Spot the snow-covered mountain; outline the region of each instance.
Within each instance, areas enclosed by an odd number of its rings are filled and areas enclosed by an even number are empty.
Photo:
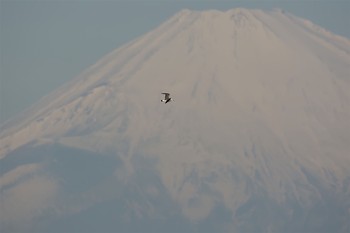
[[[154,30],[107,55],[75,79],[43,99],[24,114],[1,128],[0,143],[1,232],[23,231],[64,232],[204,232],[350,232],[350,40],[333,34],[308,21],[278,10],[267,12],[257,10],[233,9],[225,12],[212,10],[202,12],[183,10]],[[167,104],[159,102],[164,91],[171,93],[174,101]]]

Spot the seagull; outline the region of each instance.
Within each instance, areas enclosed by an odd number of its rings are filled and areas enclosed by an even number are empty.
[[[165,102],[165,104],[173,100],[172,99],[171,97],[170,99],[170,94],[168,93],[161,93],[164,94],[164,99],[161,100],[161,102]]]

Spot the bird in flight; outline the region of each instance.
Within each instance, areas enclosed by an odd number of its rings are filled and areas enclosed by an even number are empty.
[[[161,93],[164,94],[164,99],[163,99],[160,101],[165,103],[165,104],[173,100],[172,99],[171,97],[170,99],[170,94],[168,93]]]

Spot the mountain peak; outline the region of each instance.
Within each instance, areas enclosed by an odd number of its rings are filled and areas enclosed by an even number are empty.
[[[245,19],[250,18],[254,15],[254,13],[258,12],[262,13],[262,11],[254,9],[240,8],[235,8],[225,11],[215,10],[211,10],[195,11],[187,9],[182,10],[173,17],[178,18],[182,18],[183,20],[188,17],[193,16],[197,17],[198,20],[202,19],[203,20],[207,19],[211,20],[213,19],[222,17],[223,18],[227,18],[227,17],[232,19],[239,20],[245,18]]]

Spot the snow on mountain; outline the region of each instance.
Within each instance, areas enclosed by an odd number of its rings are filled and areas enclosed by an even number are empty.
[[[173,222],[181,222],[184,231],[230,231],[257,232],[319,231],[345,232],[349,230],[350,204],[350,40],[336,35],[308,21],[278,10],[270,12],[237,8],[227,11],[198,11],[183,10],[154,30],[107,55],[75,79],[43,99],[21,117],[3,126],[0,141],[2,209],[0,216],[6,231],[36,229],[73,231],[79,222],[93,221],[105,231],[123,226],[125,231],[138,231],[137,226],[152,231],[170,231]],[[118,217],[106,223],[97,219],[94,211],[108,211]],[[160,100],[164,91],[170,92],[175,101],[165,105]],[[31,193],[30,198],[20,193]],[[15,203],[27,204],[23,208]],[[93,230],[87,227],[80,230]]]

